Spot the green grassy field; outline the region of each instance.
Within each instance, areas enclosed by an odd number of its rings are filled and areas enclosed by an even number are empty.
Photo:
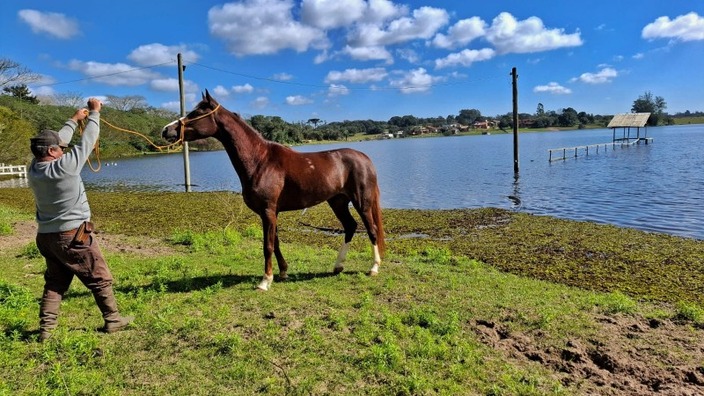
[[[270,292],[253,291],[262,274],[261,235],[258,219],[244,207],[240,195],[227,193],[89,193],[100,242],[116,280],[115,289],[122,312],[137,316],[133,329],[107,336],[95,330],[103,324],[90,293],[76,280],[63,302],[58,331],[48,343],[37,343],[38,307],[44,265],[31,236],[18,234],[21,225],[32,221],[32,200],[27,189],[0,189],[0,237],[4,242],[0,267],[0,395],[551,395],[598,394],[609,389],[584,379],[567,377],[552,366],[514,355],[521,349],[500,349],[502,339],[518,342],[537,353],[564,350],[566,343],[608,344],[613,335],[604,332],[604,317],[620,320],[676,321],[681,331],[701,335],[704,313],[701,308],[704,242],[587,223],[571,222],[492,209],[456,211],[385,211],[388,250],[379,277],[365,276],[372,260],[365,233],[356,235],[343,275],[331,276],[331,270],[342,236],[309,227],[338,227],[326,207],[281,215],[282,249],[290,264],[288,282],[275,281]],[[669,349],[680,360],[694,366],[701,363],[686,350]],[[653,359],[663,359],[663,351],[656,346]]]

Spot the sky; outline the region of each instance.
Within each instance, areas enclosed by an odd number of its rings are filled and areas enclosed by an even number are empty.
[[[535,113],[539,103],[548,111],[562,112],[563,107],[601,115],[630,112],[633,102],[647,92],[665,98],[668,113],[704,110],[704,0],[633,0],[589,1],[541,0],[449,1],[332,0],[144,1],[3,0],[0,4],[0,58],[7,58],[40,75],[42,79],[29,85],[33,95],[142,96],[150,106],[180,112],[177,55],[182,55],[186,112],[192,109],[206,89],[226,108],[246,116],[258,115],[279,116],[288,122],[362,120],[386,121],[394,116],[434,117],[456,115],[463,109],[476,109],[487,117],[512,112],[512,68],[516,67],[519,113]]]

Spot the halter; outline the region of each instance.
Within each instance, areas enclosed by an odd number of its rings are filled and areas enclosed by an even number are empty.
[[[214,109],[207,113],[194,118],[189,120],[184,117],[179,118],[180,128],[180,137],[178,142],[184,142],[185,128],[188,123],[213,115],[221,106],[219,103]],[[213,116],[213,121],[216,122],[214,118]]]

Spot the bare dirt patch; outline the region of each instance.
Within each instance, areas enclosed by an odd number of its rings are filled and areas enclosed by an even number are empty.
[[[641,318],[630,316],[598,316],[597,320],[603,328],[601,332],[604,336],[597,340],[566,340],[563,347],[540,347],[540,331],[530,334],[512,333],[501,323],[477,320],[472,324],[481,341],[487,345],[506,354],[510,359],[536,362],[554,372],[556,377],[565,385],[578,389],[586,395],[609,395],[622,396],[655,395],[691,396],[704,394],[704,339],[702,330],[687,324],[680,324],[662,320]]]
[[[164,242],[157,239],[145,237],[136,238],[123,235],[104,233],[98,229],[95,233],[102,250],[106,252],[111,252],[128,253],[149,256],[173,253],[176,252],[172,247],[164,244]],[[37,227],[35,221],[19,221],[12,224],[13,233],[9,235],[0,235],[0,251],[5,252],[12,249],[16,249],[25,246],[34,240],[37,232]]]

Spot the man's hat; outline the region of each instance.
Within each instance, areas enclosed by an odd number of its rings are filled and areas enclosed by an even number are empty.
[[[45,129],[40,132],[35,136],[30,139],[32,146],[48,146],[57,145],[64,148],[68,147],[68,143],[62,141],[59,135],[56,131]]]

